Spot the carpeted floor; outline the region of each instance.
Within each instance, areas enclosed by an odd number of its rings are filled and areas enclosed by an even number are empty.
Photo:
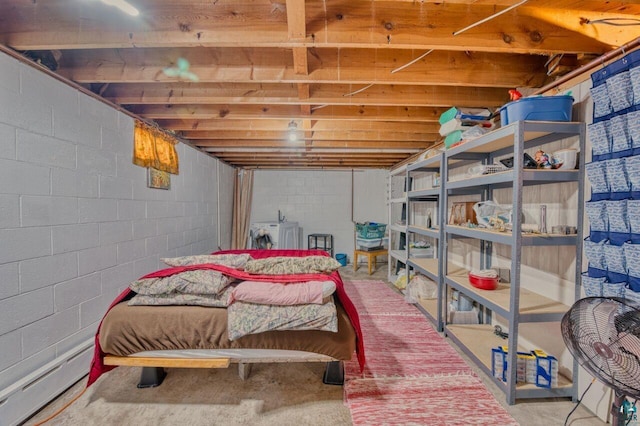
[[[346,363],[345,399],[351,412],[354,425],[472,425],[514,425],[518,424],[496,400],[469,366],[447,342],[427,323],[422,315],[382,281],[346,281],[345,288],[359,311],[367,358],[367,367],[362,375],[356,362]]]

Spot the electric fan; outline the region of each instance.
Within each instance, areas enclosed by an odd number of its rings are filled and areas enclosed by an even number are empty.
[[[587,297],[577,301],[563,317],[561,324],[563,338],[568,348],[580,365],[590,372],[593,376],[609,386],[616,392],[611,411],[614,425],[624,425],[634,413],[634,409],[625,397],[640,398],[640,308],[625,299],[604,297]]]

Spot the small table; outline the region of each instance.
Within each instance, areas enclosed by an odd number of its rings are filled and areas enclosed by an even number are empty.
[[[388,249],[375,250],[371,251],[361,250],[355,249],[353,259],[354,267],[354,271],[357,271],[358,267],[358,256],[362,255],[363,256],[367,256],[368,260],[368,271],[370,276],[373,273],[372,268],[372,264],[374,270],[376,267],[376,260],[377,256],[384,256],[388,255]]]
[[[316,249],[323,250],[330,253],[332,258],[334,254],[333,243],[333,238],[332,234],[308,234],[308,249]]]

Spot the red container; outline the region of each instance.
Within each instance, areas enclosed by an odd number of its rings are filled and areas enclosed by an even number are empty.
[[[476,288],[486,290],[494,290],[498,288],[499,277],[487,277],[479,276],[469,273],[469,280],[470,284]]]

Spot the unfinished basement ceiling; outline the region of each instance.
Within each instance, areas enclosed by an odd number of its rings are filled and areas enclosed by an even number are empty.
[[[1,0],[0,5],[0,43],[47,65],[56,73],[149,122],[176,133],[182,140],[234,166],[248,168],[388,168],[439,142],[437,117],[450,106],[496,108],[509,101],[507,90],[518,87],[539,87],[599,56],[640,36],[640,5],[638,1],[549,0],[323,1],[128,0],[141,13],[134,17],[98,0]],[[293,121],[299,140],[290,142],[288,129]]]

